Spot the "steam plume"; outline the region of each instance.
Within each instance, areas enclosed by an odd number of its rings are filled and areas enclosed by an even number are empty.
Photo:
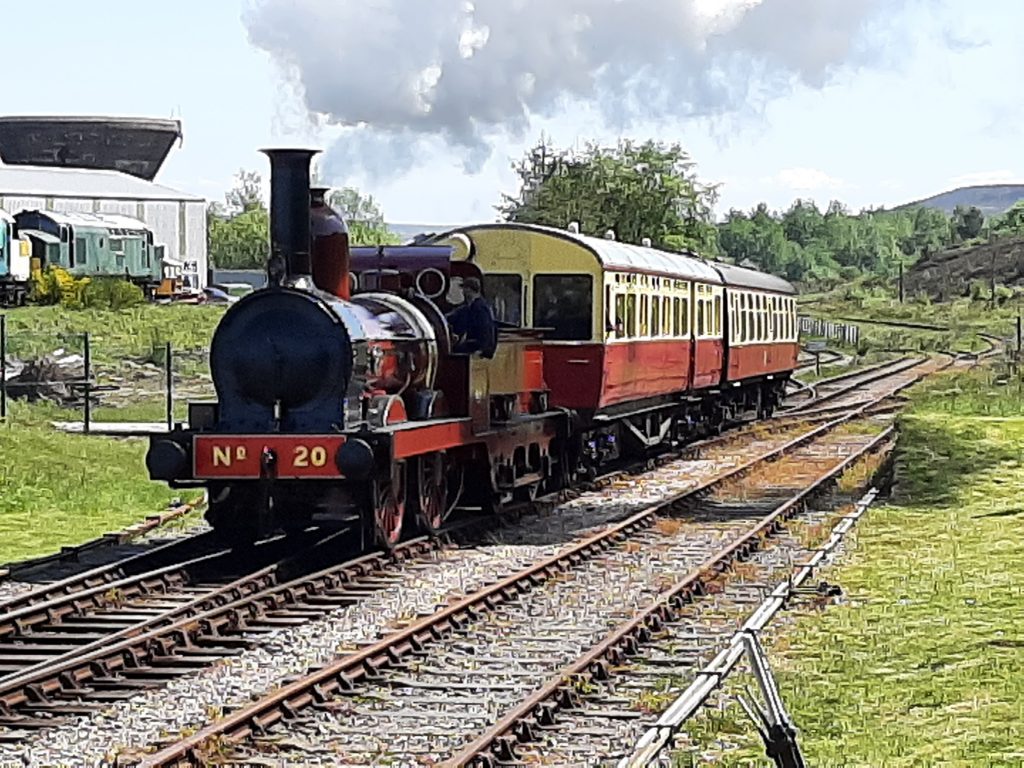
[[[503,133],[519,140],[527,133],[532,116],[552,116],[574,101],[593,105],[609,125],[623,129],[644,118],[717,117],[755,109],[799,83],[820,88],[838,66],[869,63],[874,54],[863,32],[878,10],[893,14],[895,1],[865,0],[256,0],[244,16],[252,43],[270,53],[299,82],[307,108],[336,124],[353,127],[340,142],[347,162],[378,174],[410,167],[418,147],[440,141],[457,150],[470,171],[488,159],[494,137]]]

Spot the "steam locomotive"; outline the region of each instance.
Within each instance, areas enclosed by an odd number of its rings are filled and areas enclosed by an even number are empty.
[[[346,223],[324,203],[324,189],[310,189],[311,150],[265,149],[271,165],[271,222],[268,285],[230,306],[213,335],[209,361],[218,400],[190,403],[188,425],[151,438],[146,460],[150,477],[177,487],[207,487],[210,525],[232,540],[250,540],[274,529],[302,529],[315,518],[336,517],[357,522],[362,540],[393,547],[411,527],[436,533],[456,506],[489,510],[571,485],[626,457],[647,456],[720,429],[741,415],[771,415],[797,362],[795,289],[780,278],[743,268],[577,233],[534,225],[490,224],[460,228],[405,247],[350,247]],[[490,360],[454,352],[446,314],[462,300],[460,285],[469,276],[480,280],[498,321],[498,349]]]

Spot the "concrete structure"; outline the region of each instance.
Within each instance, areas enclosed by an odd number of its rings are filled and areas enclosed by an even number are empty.
[[[97,170],[117,170],[152,182],[174,144],[182,141],[182,129],[180,120],[147,118],[82,116],[0,116],[0,160],[7,165],[47,167],[70,167]]]
[[[207,282],[207,247],[206,202],[203,198],[174,190],[119,171],[67,168],[0,165],[0,208],[13,215],[23,210],[48,210],[70,213],[108,213],[128,216],[141,220],[153,231],[155,245],[166,245],[165,256],[182,264],[184,273],[192,287],[204,287]]]

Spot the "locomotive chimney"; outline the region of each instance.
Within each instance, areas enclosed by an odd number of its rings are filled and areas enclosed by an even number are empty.
[[[268,269],[271,284],[279,284],[286,278],[292,279],[311,276],[310,235],[310,161],[319,150],[295,149],[268,149],[261,151],[269,157],[271,168],[270,232],[271,254]]]
[[[312,241],[312,275],[314,284],[320,289],[343,299],[350,299],[350,246],[347,225],[341,216],[326,203],[326,194],[329,188],[315,187],[311,189],[310,209]]]

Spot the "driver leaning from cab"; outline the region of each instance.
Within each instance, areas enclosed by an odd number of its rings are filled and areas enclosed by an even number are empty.
[[[452,351],[457,354],[471,354],[479,352],[483,358],[490,359],[494,357],[497,341],[497,323],[493,312],[487,301],[483,298],[480,280],[474,277],[464,279],[461,286],[464,298],[463,304],[448,314],[447,318],[455,338]]]

